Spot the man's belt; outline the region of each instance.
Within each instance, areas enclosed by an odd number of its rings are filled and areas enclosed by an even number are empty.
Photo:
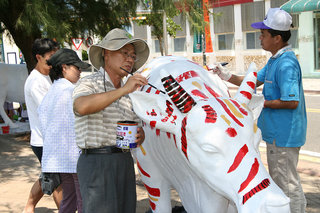
[[[130,149],[122,149],[115,146],[105,146],[107,147],[98,148],[86,149],[82,149],[82,154],[106,154],[119,153],[130,152]]]

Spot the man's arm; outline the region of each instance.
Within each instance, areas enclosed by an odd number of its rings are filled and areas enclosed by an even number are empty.
[[[76,113],[80,115],[86,115],[95,113],[100,111],[107,107],[121,97],[126,94],[123,89],[124,88],[120,88],[115,90],[102,93],[88,95],[86,96],[82,96],[75,99],[73,106]]]
[[[265,100],[264,105],[265,108],[280,109],[296,109],[299,103],[299,101],[283,101],[279,99],[275,100]]]
[[[210,65],[206,67],[208,67],[208,71],[212,71],[214,73],[218,74],[218,75],[221,79],[229,82],[235,85],[240,86],[245,76],[241,76],[232,74],[231,73],[229,69],[225,67],[220,64],[216,65]],[[262,82],[257,80],[256,87],[258,87],[264,83]]]
[[[121,97],[134,91],[139,87],[142,86],[146,85],[148,83],[146,79],[141,75],[139,74],[134,74],[136,75],[130,77],[124,86],[115,90],[102,93],[88,95],[86,96],[82,96],[75,99],[73,106],[75,113],[79,114],[80,115],[86,115],[95,113],[100,111],[112,104],[114,102]]]

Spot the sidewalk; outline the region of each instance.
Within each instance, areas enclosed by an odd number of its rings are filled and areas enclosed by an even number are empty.
[[[0,213],[21,213],[23,209],[31,187],[39,174],[39,164],[35,156],[29,146],[29,138],[22,134],[19,135],[0,135]],[[305,194],[308,202],[307,209],[307,213],[316,213],[320,212],[320,159],[301,155],[301,159],[298,167]],[[147,192],[145,190],[138,174],[137,175],[137,213],[145,213],[149,208],[149,204]],[[36,213],[58,213],[54,203],[50,196],[45,195],[38,204],[36,209]],[[172,189],[172,206],[181,205],[179,198],[176,192]],[[266,163],[266,158],[264,148],[261,148],[261,154],[263,162]]]

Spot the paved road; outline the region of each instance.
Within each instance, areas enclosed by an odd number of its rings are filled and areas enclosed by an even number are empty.
[[[308,94],[306,94],[305,97],[306,101],[308,125],[307,128],[307,138],[306,143],[302,148],[302,150],[305,150],[313,152],[319,156],[320,158],[320,145],[319,141],[320,135],[319,127],[320,113],[320,95]]]

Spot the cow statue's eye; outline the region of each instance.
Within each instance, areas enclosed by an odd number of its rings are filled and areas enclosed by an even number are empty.
[[[218,152],[218,150],[214,145],[210,144],[202,144],[201,147],[201,149],[207,152],[209,152],[213,153]]]

